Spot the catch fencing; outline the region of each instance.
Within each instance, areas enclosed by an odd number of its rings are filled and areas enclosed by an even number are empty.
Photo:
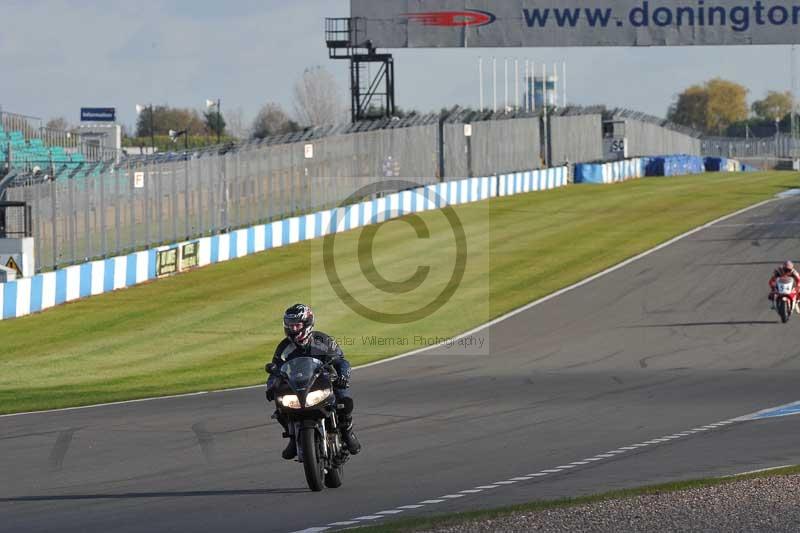
[[[678,154],[701,156],[701,143],[698,132],[672,124],[664,120],[641,113],[617,109],[611,115],[611,120],[624,121],[624,134],[627,139],[628,157],[664,156]]]
[[[443,125],[443,173],[446,179],[493,175],[518,171],[524,169],[538,169],[544,166],[541,155],[540,118],[530,116],[503,120],[482,121],[469,124],[472,132],[465,131],[465,124],[461,122],[448,122]]]
[[[6,200],[25,201],[31,205],[38,271],[47,270],[96,259],[115,256],[158,245],[217,234],[252,225],[266,223],[361,200],[349,197],[354,189],[398,178],[413,177],[416,183],[429,184],[452,179],[540,168],[538,118],[475,121],[470,139],[473,168],[466,166],[464,124],[441,123],[437,115],[374,130],[358,131],[359,125],[285,144],[273,144],[275,139],[244,144],[227,151],[180,154],[170,162],[144,158],[130,159],[93,176],[26,184],[6,190]]]
[[[601,113],[591,113],[585,114],[568,114],[553,116],[549,122],[550,132],[550,161],[553,166],[570,163],[596,161],[603,159],[603,145],[602,141],[603,133],[602,127],[603,118]]]
[[[702,140],[702,150],[704,155],[741,159],[750,158],[795,158],[800,157],[800,139],[794,138],[788,135],[782,134],[771,138],[753,138],[745,139],[741,138],[707,137]]]
[[[461,111],[321,128],[197,152],[158,154],[154,156],[130,158],[79,178],[51,179],[37,175],[36,180],[22,181],[5,191],[5,200],[24,201],[31,206],[38,272],[176,242],[223,233],[239,228],[266,223],[363,200],[350,197],[354,189],[399,178],[411,178],[423,185],[465,178],[493,176],[522,171],[602,159],[602,113],[596,109],[574,109],[551,114],[547,122],[538,114]],[[650,137],[672,137],[676,132],[663,128]],[[672,153],[688,152],[672,147]]]

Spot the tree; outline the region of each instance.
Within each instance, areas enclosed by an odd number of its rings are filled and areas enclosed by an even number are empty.
[[[705,88],[695,84],[687,89],[677,97],[676,101],[670,108],[668,112],[668,119],[672,122],[690,127],[697,130],[705,131],[707,127],[708,117],[707,118],[708,106],[708,94]]]
[[[756,116],[761,119],[773,122],[777,120],[781,120],[791,113],[793,105],[793,99],[792,94],[788,91],[783,93],[774,91],[769,91],[766,97],[753,103],[752,109]]]
[[[261,139],[273,135],[288,133],[302,129],[296,122],[290,119],[288,115],[279,104],[270,102],[263,106],[254,120],[252,127],[252,134],[253,138]]]
[[[229,135],[239,139],[244,139],[250,137],[250,130],[246,125],[244,117],[244,110],[240,107],[238,107],[232,111],[229,110],[226,114],[227,127]]]
[[[153,119],[152,124],[155,135],[167,135],[170,130],[188,130],[190,135],[202,135],[206,131],[204,123],[199,114],[196,110],[181,108],[172,108],[168,106],[163,105],[159,106],[155,106],[152,110]],[[138,117],[136,127],[136,135],[139,137],[149,137],[151,134],[151,107],[146,107]]]
[[[46,123],[45,128],[51,130],[67,131],[72,128],[64,117],[55,117],[57,118],[52,118]]]
[[[748,117],[747,95],[748,91],[744,86],[718,78],[714,78],[705,85],[708,92],[708,110],[707,131],[722,134],[729,125],[744,120]]]
[[[728,126],[747,119],[748,114],[747,99],[747,89],[739,84],[718,78],[714,78],[703,85],[695,85],[690,87],[677,96],[675,101],[668,111],[668,117],[671,121],[709,133],[722,134]]]
[[[219,111],[215,110],[213,111],[209,110],[209,111],[204,112],[205,124],[207,129],[214,134],[220,136],[224,135],[226,124],[224,117]]]
[[[302,126],[317,126],[334,124],[342,120],[344,116],[344,108],[338,86],[332,74],[322,67],[317,66],[306,70],[294,86],[294,109],[297,120]]]

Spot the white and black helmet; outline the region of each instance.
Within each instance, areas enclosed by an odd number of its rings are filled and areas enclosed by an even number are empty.
[[[299,346],[304,346],[308,344],[311,339],[315,321],[313,311],[307,305],[301,304],[295,304],[286,310],[284,314],[284,329],[286,337]]]

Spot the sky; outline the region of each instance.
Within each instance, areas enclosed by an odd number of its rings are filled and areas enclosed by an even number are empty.
[[[206,98],[222,99],[222,112],[240,109],[249,123],[264,103],[275,102],[292,111],[292,86],[307,67],[322,66],[335,75],[342,100],[348,102],[348,62],[329,59],[324,41],[323,18],[349,15],[348,0],[136,0],[1,0],[0,5],[0,101],[3,110],[45,118],[64,117],[71,123],[78,123],[80,107],[116,107],[120,122],[131,125],[136,121],[135,105],[152,103],[203,109]],[[790,46],[751,47],[455,49],[395,50],[397,104],[403,108],[426,111],[454,105],[479,106],[478,57],[485,57],[485,98],[491,102],[490,57],[498,57],[499,101],[503,101],[503,59],[507,58],[549,63],[567,61],[569,104],[621,106],[663,117],[674,96],[688,86],[719,76],[744,84],[750,91],[750,101],[760,98],[769,90],[790,89]]]

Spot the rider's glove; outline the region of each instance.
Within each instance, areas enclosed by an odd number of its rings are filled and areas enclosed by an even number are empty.
[[[349,376],[342,374],[340,374],[337,378],[335,382],[336,387],[338,388],[342,388],[343,389],[348,387],[349,383]]]

